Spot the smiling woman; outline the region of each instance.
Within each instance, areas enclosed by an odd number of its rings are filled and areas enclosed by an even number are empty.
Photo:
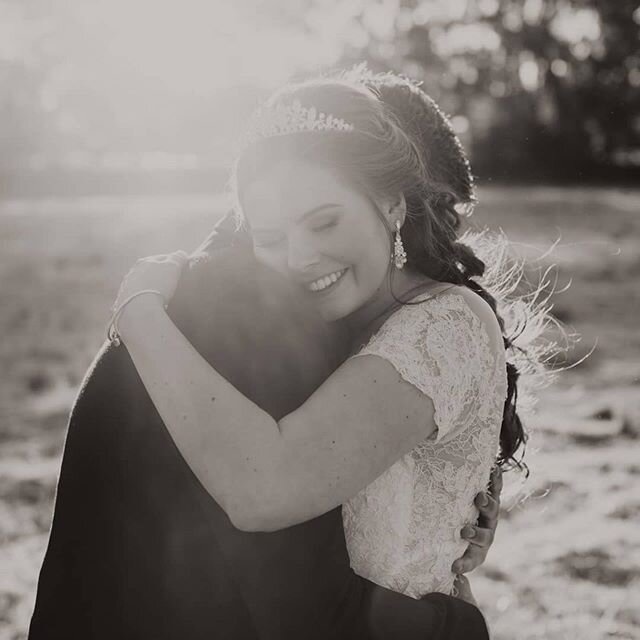
[[[396,195],[395,202],[385,197],[377,202],[351,185],[334,170],[313,163],[283,160],[261,176],[248,183],[241,196],[242,209],[253,237],[256,258],[301,285],[307,293],[311,291],[324,318],[329,321],[345,318],[358,310],[358,322],[366,322],[392,301],[388,293],[381,295],[388,269],[392,220],[404,220],[406,206],[402,197]],[[433,281],[408,270],[397,273],[398,287],[405,289]],[[332,202],[326,202],[328,193]]]
[[[472,499],[486,484],[499,448],[498,462],[511,462],[525,435],[515,409],[517,370],[505,357],[510,343],[493,297],[472,276],[481,276],[485,265],[457,238],[458,206],[473,203],[473,183],[467,159],[447,120],[427,96],[407,80],[385,75],[378,79],[390,97],[386,103],[372,80],[345,77],[316,79],[277,91],[253,120],[232,178],[238,218],[251,237],[255,257],[308,297],[325,320],[347,326],[353,354],[296,410],[274,421],[203,361],[162,313],[156,297],[130,303],[123,316],[123,338],[150,396],[193,470],[240,530],[271,531],[312,519],[342,504],[349,555],[357,573],[385,587],[417,599],[430,591],[451,593],[456,577],[451,565],[465,547],[458,531],[477,515]],[[173,274],[164,274],[154,261],[134,271],[118,297],[127,303],[127,293],[145,288],[171,294]],[[427,144],[420,136],[434,130],[438,133]]]
[[[117,328],[150,399],[188,465],[236,528],[248,532],[272,532],[310,521],[341,508],[344,540],[354,572],[387,590],[418,600],[429,594],[457,595],[465,565],[466,537],[482,548],[491,544],[495,519],[488,529],[469,525],[478,519],[477,495],[486,489],[493,464],[520,466],[515,456],[525,437],[515,406],[518,369],[507,359],[511,343],[495,299],[480,280],[486,266],[458,234],[461,208],[474,202],[473,178],[466,157],[447,119],[430,98],[410,81],[393,75],[369,76],[348,75],[320,78],[286,87],[272,96],[258,115],[237,160],[231,182],[241,231],[247,231],[253,259],[304,299],[318,316],[346,332],[348,344],[343,362],[299,405],[276,418],[253,401],[202,357],[166,313],[162,302],[173,296],[186,257],[179,253],[140,260],[125,278],[116,301]],[[486,630],[481,623],[464,638],[485,638]],[[248,318],[259,327],[263,318]],[[474,602],[468,588],[463,597]]]
[[[255,229],[252,233],[254,250],[257,255],[263,255],[265,263],[276,267],[277,263],[273,255],[285,244],[287,248],[287,265],[292,264],[288,251],[290,244],[288,237],[280,231],[271,231],[267,229]],[[309,227],[309,234],[322,234],[338,227],[340,204],[329,204],[317,207],[303,215],[301,219],[311,220]],[[308,291],[319,292],[329,288],[344,276],[348,269],[344,268],[329,272],[325,271],[323,275],[312,277],[311,273],[305,274],[302,270],[294,276],[296,281]],[[334,212],[327,222],[318,221],[317,216],[309,215],[328,210]]]

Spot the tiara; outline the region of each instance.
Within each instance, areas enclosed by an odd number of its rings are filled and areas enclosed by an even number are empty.
[[[306,108],[296,99],[289,105],[279,104],[274,107],[261,107],[250,120],[247,132],[244,137],[242,146],[243,148],[261,139],[303,132],[328,131],[338,131],[349,132],[354,130],[354,126],[344,120],[333,115],[318,111],[315,107]]]

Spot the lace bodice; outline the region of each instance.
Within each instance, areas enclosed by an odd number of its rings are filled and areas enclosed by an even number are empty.
[[[430,397],[434,406],[437,431],[394,464],[352,499],[345,503],[342,510],[346,541],[352,567],[357,574],[392,590],[417,598],[431,592],[451,593],[455,576],[450,569],[453,561],[462,555],[468,543],[459,535],[464,524],[476,521],[478,513],[473,501],[476,494],[487,487],[491,468],[498,450],[499,434],[507,386],[504,354],[494,356],[486,328],[459,293],[449,293],[431,298],[424,292],[413,300],[426,300],[418,305],[404,306],[391,315],[364,347],[351,357],[374,354],[391,362],[402,378]]]

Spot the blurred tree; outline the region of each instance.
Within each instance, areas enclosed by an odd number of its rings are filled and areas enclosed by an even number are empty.
[[[324,64],[332,58],[339,67],[366,59],[374,70],[393,69],[423,81],[425,89],[453,116],[453,124],[472,154],[475,170],[480,177],[572,180],[615,177],[640,171],[640,9],[637,0],[270,0],[242,0],[190,0],[185,4],[158,5],[151,0],[104,0],[98,3],[0,0],[0,171],[23,166],[41,168],[64,157],[72,170],[84,168],[111,154],[111,167],[127,166],[124,156],[150,151],[225,158],[258,91],[254,81],[271,71],[270,66]],[[279,43],[282,60],[266,55],[282,36],[266,36],[267,26],[306,33],[290,46]],[[323,51],[336,51],[327,57],[306,45],[314,41]]]
[[[476,172],[498,179],[519,178],[568,180],[621,175],[626,167],[640,168],[640,53],[638,49],[640,8],[635,0],[380,0],[374,2],[309,0],[310,10],[305,26],[310,30],[331,29],[342,36],[343,65],[366,59],[374,70],[391,68],[424,81],[424,88],[454,116],[454,125],[471,147]]]

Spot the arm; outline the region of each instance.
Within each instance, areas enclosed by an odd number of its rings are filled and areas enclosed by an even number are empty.
[[[349,499],[435,430],[432,401],[401,378],[389,362],[372,355],[349,360],[335,371],[301,407],[278,422],[238,391],[200,356],[173,324],[156,298],[148,296],[130,304],[122,318],[121,331],[130,354],[145,386],[178,447],[202,483],[225,510],[236,526],[249,530],[271,530],[285,527],[321,514]]]
[[[476,606],[461,599],[438,593],[431,593],[418,601],[375,585],[370,596],[369,621],[368,625],[372,640],[387,640],[391,638],[400,638],[407,640],[489,640],[488,630],[483,615]]]
[[[185,628],[198,629],[189,633],[189,640],[202,640],[218,633],[229,637],[256,638],[231,569],[211,533],[210,520],[227,521],[223,513],[212,510],[211,518],[203,519],[198,498],[201,490],[181,458],[148,397],[125,350],[103,347],[86,375],[69,420],[48,545],[39,576],[34,609],[29,629],[29,640],[141,638],[171,639],[183,636]]]
[[[277,422],[242,394],[205,362],[165,315],[157,298],[139,297],[124,310],[122,333],[139,373],[176,443],[205,487],[212,493],[238,526],[249,529],[269,530],[293,524],[328,511],[357,493],[393,463],[436,430],[433,404],[428,394],[405,382],[387,359],[367,356],[346,361],[301,407]],[[175,266],[170,255],[164,259],[153,258],[134,269],[129,289],[136,291],[164,281]],[[443,403],[440,418],[450,425],[454,417]],[[491,309],[478,298],[495,325],[493,333],[500,334]],[[445,404],[460,406],[466,404],[462,396]],[[426,353],[412,355],[422,361]],[[473,338],[466,341],[471,349]]]
[[[353,638],[360,636],[354,625],[367,621],[372,637],[391,638],[401,623],[402,638],[444,637],[436,631],[447,628],[446,638],[475,638],[484,626],[477,609],[470,607],[460,610],[455,599],[417,601],[374,585],[351,571],[343,541],[337,548],[328,543],[334,536],[323,537],[329,531],[342,531],[340,513],[337,509],[318,519],[271,534],[250,534],[224,527],[216,536],[232,567],[245,602],[261,630],[272,629],[278,638],[310,636],[309,621],[313,619],[317,637]],[[319,321],[312,307],[297,296],[290,298],[276,287],[280,280],[273,281],[262,268],[258,278],[242,259],[232,259],[221,252],[204,264],[185,273],[169,311],[177,326],[208,362],[239,390],[276,419],[293,411],[321,384],[347,355],[347,346],[342,347],[342,337],[326,333],[325,325]],[[338,620],[326,614],[336,601],[334,595],[327,600],[327,595],[341,590],[343,584],[351,584],[345,598],[340,599],[342,615]],[[286,630],[282,628],[281,616],[272,614],[285,601],[289,603]],[[176,305],[190,309],[189,320],[176,312]],[[324,570],[315,570],[317,553],[322,553]],[[456,621],[459,634],[449,635],[449,620]],[[308,550],[309,542],[321,545],[314,553]],[[261,317],[260,330],[256,331],[254,317]],[[255,361],[251,368],[244,365],[250,357]],[[365,604],[360,594],[371,594]],[[257,561],[262,568],[258,576],[255,571]],[[300,363],[300,352],[305,354],[305,364]],[[157,486],[157,476],[148,482]],[[206,504],[213,505],[214,501],[205,499]],[[223,314],[220,301],[225,301]]]

